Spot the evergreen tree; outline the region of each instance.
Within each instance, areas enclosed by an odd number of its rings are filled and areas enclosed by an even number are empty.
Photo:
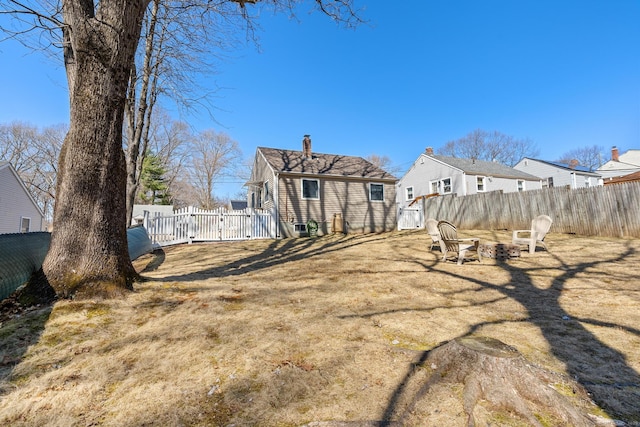
[[[143,163],[143,168],[141,174],[141,187],[140,198],[144,203],[154,205],[166,205],[170,204],[171,200],[168,190],[168,186],[165,180],[164,176],[167,171],[163,165],[161,159],[155,154],[151,152],[147,152],[146,156]]]

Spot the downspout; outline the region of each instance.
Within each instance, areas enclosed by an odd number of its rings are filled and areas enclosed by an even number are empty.
[[[463,196],[466,196],[468,191],[467,189],[468,185],[467,181],[466,180],[466,172],[463,171],[462,174],[462,182],[464,183],[463,190]]]
[[[276,239],[281,238],[280,230],[280,226],[279,203],[280,202],[279,195],[279,174],[275,171],[273,175],[274,179],[274,187],[273,191],[274,195],[274,213],[276,225]]]

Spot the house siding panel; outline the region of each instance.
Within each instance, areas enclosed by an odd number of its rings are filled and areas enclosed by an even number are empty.
[[[21,220],[22,216],[31,218],[30,231],[42,231],[43,227],[43,219],[39,210],[34,204],[22,185],[18,180],[9,167],[0,168],[0,234],[20,232]]]
[[[319,200],[311,200],[301,199],[301,188],[302,176],[281,176],[278,190],[279,198],[281,228],[283,237],[290,237],[299,235],[294,229],[294,224],[303,224],[312,219],[319,223],[319,234],[332,233],[334,215],[338,214],[342,215],[344,231],[361,233],[391,231],[395,229],[396,224],[395,203],[395,183],[373,181],[336,179],[315,177],[303,177],[309,179],[319,179],[319,191],[320,195]],[[384,185],[384,201],[369,201],[369,182],[380,183]]]

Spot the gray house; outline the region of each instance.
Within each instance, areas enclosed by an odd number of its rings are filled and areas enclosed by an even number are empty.
[[[601,175],[590,171],[586,168],[578,165],[577,161],[570,164],[566,164],[535,159],[525,157],[518,162],[513,168],[540,177],[543,181],[543,186],[546,188],[567,186],[573,189],[604,185]]]
[[[311,150],[311,138],[306,134],[301,151],[261,147],[257,148],[248,187],[247,200],[249,208],[262,209],[272,209],[277,218],[278,226],[277,237],[292,237],[308,234],[307,223],[312,220],[318,223],[318,235],[334,232],[355,232],[362,233],[391,231],[396,227],[395,194],[396,178],[361,157],[316,153]]]
[[[38,231],[43,231],[45,228],[45,219],[44,214],[28,191],[25,185],[11,164],[5,161],[0,161],[0,234],[9,233],[22,233]]]
[[[405,207],[413,204],[415,200],[430,194],[437,194],[441,195],[454,194],[462,196],[494,191],[512,192],[541,189],[542,185],[540,178],[496,162],[492,162],[435,155],[432,149],[427,148],[426,152],[422,153],[399,181],[397,187],[398,207]]]

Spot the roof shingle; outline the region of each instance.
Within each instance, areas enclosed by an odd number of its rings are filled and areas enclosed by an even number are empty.
[[[374,179],[395,180],[395,177],[366,160],[361,157],[331,154],[313,153],[311,158],[305,158],[302,151],[278,149],[263,147],[258,147],[258,149],[273,169],[280,173],[308,174],[309,175],[326,175],[344,177]]]

